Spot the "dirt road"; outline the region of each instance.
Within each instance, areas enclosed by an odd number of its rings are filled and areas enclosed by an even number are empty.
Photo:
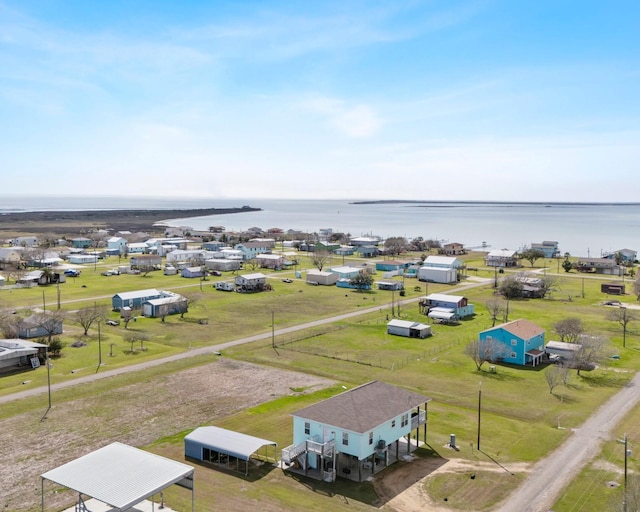
[[[598,409],[584,424],[574,431],[573,435],[557,450],[534,466],[529,475],[523,483],[497,511],[502,512],[541,512],[548,511],[559,497],[562,491],[588,462],[599,453],[603,442],[610,439],[615,433],[611,431],[617,424],[640,400],[640,372],[629,384]]]

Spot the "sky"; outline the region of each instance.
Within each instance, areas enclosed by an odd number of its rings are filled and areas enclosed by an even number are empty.
[[[104,195],[211,198],[269,198],[639,202],[638,167],[640,160],[640,36],[638,30],[640,2],[589,0],[392,0],[281,1],[271,0],[111,0],[103,3],[80,0],[0,0],[0,195]]]

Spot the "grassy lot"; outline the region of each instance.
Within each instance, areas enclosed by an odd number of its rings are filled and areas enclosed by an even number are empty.
[[[470,277],[486,277],[490,283],[463,292],[476,307],[476,316],[455,326],[433,325],[434,336],[424,340],[409,339],[385,334],[392,292],[360,293],[333,287],[309,286],[298,280],[288,284],[280,281],[293,273],[272,273],[274,291],[248,295],[215,291],[212,285],[216,277],[202,283],[155,272],[146,277],[138,275],[101,276],[98,270],[84,269],[82,275],[61,285],[61,307],[69,311],[95,302],[110,304],[110,297],[116,292],[147,288],[168,289],[191,294],[195,300],[184,320],[174,315],[166,320],[140,318],[128,328],[146,332],[150,338],[144,349],[130,353],[123,326],[101,328],[102,359],[110,368],[176,353],[194,347],[215,344],[270,330],[288,327],[350,311],[380,306],[378,311],[350,320],[276,337],[274,348],[270,339],[225,350],[225,357],[330,377],[342,385],[314,394],[282,398],[225,419],[215,424],[277,441],[280,448],[291,443],[291,412],[349,387],[376,379],[413,389],[432,398],[429,408],[429,445],[418,454],[423,457],[453,457],[494,464],[500,471],[480,471],[472,482],[465,476],[446,474],[429,479],[428,490],[434,500],[464,509],[465,505],[488,510],[520,482],[523,474],[509,470],[510,465],[534,462],[560,444],[596,407],[623,386],[640,365],[640,326],[632,323],[623,349],[621,326],[605,319],[606,308],[600,304],[606,297],[598,290],[603,279],[562,273],[558,277],[557,289],[549,300],[510,300],[509,319],[527,318],[547,329],[547,339],[554,339],[553,324],[569,316],[579,316],[589,331],[611,337],[612,351],[621,358],[608,360],[593,372],[573,373],[568,383],[550,393],[543,370],[498,364],[493,374],[486,365],[480,372],[463,352],[464,346],[492,324],[483,303],[494,297],[494,270],[485,268],[478,255],[469,256]],[[253,504],[257,499],[265,510],[296,510],[302,503],[311,510],[369,510],[380,505],[371,484],[342,483],[330,486],[293,478],[263,465],[248,478],[198,467],[197,510],[209,510],[213,501],[234,507]],[[86,348],[65,348],[62,357],[53,361],[52,383],[97,371],[97,332],[92,328]],[[40,369],[2,378],[1,395],[46,383],[46,369]],[[15,308],[42,304],[42,289],[0,291],[0,302]],[[154,451],[182,460],[182,432],[169,433],[150,448]],[[407,299],[435,292],[446,292],[452,287],[406,281]],[[426,321],[414,303],[400,307],[401,318]],[[2,416],[17,414],[34,405],[22,401],[3,407]],[[84,338],[79,328],[66,321],[63,342]],[[190,500],[190,493],[179,489],[166,492],[177,506]],[[481,426],[482,453],[476,449],[479,393],[482,389]],[[122,381],[111,379],[91,388],[93,393],[118,388]],[[621,450],[612,442],[610,462],[619,469]],[[56,304],[58,294],[53,286],[44,291],[46,304]],[[175,372],[199,362],[189,361],[154,371]],[[451,433],[456,433],[460,450],[453,453],[446,447]],[[59,401],[76,399],[75,389],[56,394]],[[580,480],[587,481],[602,469],[596,466]],[[550,273],[556,271],[556,260],[545,261]],[[567,495],[582,496],[586,491],[572,488]],[[628,433],[640,422],[629,420]],[[482,500],[468,505],[470,495]],[[311,267],[304,257],[300,268]],[[102,269],[118,265],[107,262]]]

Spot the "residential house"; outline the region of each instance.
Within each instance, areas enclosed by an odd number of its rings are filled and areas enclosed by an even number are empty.
[[[188,312],[188,299],[178,294],[173,294],[173,296],[169,296],[156,299],[150,299],[142,303],[142,315],[146,317],[155,318],[176,314],[182,314]]]
[[[239,270],[241,266],[241,261],[237,260],[221,258],[213,258],[205,261],[205,266],[207,270],[224,271],[230,271]]]
[[[4,265],[8,264],[12,264],[16,265],[20,263],[22,259],[24,252],[24,248],[20,246],[16,247],[0,248],[0,264]]]
[[[235,281],[236,291],[241,292],[254,292],[263,291],[266,287],[266,276],[261,273],[251,273],[253,274],[248,274],[236,276]]]
[[[404,289],[404,285],[402,281],[398,280],[381,280],[376,282],[376,284],[379,290],[394,291],[399,291]]]
[[[27,339],[36,338],[43,338],[52,335],[58,335],[63,333],[63,322],[62,320],[51,317],[50,318],[46,312],[41,314],[33,314],[21,321],[18,326],[18,337]]]
[[[286,470],[331,483],[338,476],[361,482],[387,467],[415,449],[420,441],[420,427],[423,427],[422,442],[426,443],[427,428],[427,404],[430,398],[395,386],[377,381],[372,381],[300,410],[293,413],[293,444],[282,450],[281,459]]]
[[[503,353],[500,358],[503,362],[521,365],[531,364],[536,367],[541,361],[544,354],[544,348],[545,330],[529,320],[524,319],[520,319],[493,327],[479,333],[479,344],[488,343],[496,343],[504,348]]]
[[[262,268],[276,269],[280,269],[283,267],[285,259],[282,254],[257,254],[256,259]]]
[[[199,267],[187,267],[182,269],[181,272],[181,277],[188,278],[201,278],[205,275],[204,274],[203,268],[198,266]]]
[[[442,256],[430,255],[426,257],[422,264],[423,267],[436,268],[442,268],[451,269],[449,268],[459,269],[463,267],[464,261],[458,258],[453,257],[449,256]]]
[[[233,248],[242,252],[243,261],[250,260],[256,258],[260,254],[270,254],[273,246],[269,243],[256,241],[254,242],[247,242],[236,244]]]
[[[499,250],[493,250],[488,253],[484,258],[485,266],[494,267],[515,267],[519,266],[517,255],[517,251],[505,249],[501,249]]]
[[[514,279],[522,285],[521,292],[521,298],[544,298],[544,281],[542,277],[539,277],[534,274],[530,274],[526,275],[518,275]]]
[[[141,308],[143,303],[149,300],[165,297],[172,297],[176,295],[171,292],[163,291],[155,289],[145,289],[134,291],[117,293],[112,298],[112,307],[114,311],[120,311],[124,308],[135,309]]]
[[[217,240],[210,240],[212,241],[207,241],[203,243],[203,249],[204,249],[208,251],[215,252],[220,251],[224,246],[225,248],[225,243],[221,241]]]
[[[381,242],[380,238],[376,237],[370,237],[363,236],[359,237],[355,237],[350,239],[350,245],[361,247],[359,246],[378,246]]]
[[[434,293],[420,299],[419,304],[424,314],[433,319],[447,322],[456,321],[463,318],[475,315],[475,308],[474,304],[469,304],[467,298],[463,296],[452,295],[439,293]]]
[[[397,319],[392,319],[387,324],[387,333],[389,334],[413,338],[425,338],[432,335],[431,326],[419,322]]]
[[[203,264],[207,259],[211,259],[212,255],[210,252],[202,249],[194,249],[182,250],[178,249],[167,254],[166,259],[167,263],[186,262],[190,262],[192,265],[197,264]]]
[[[220,253],[222,257],[226,259],[242,261],[244,258],[244,253],[240,250],[225,247],[225,248],[221,249]]]
[[[359,245],[356,247],[356,251],[361,258],[374,258],[380,254],[380,250],[377,246],[373,245]]]
[[[129,255],[134,254],[145,254],[149,252],[149,245],[145,242],[135,242],[127,244],[127,252]]]
[[[91,239],[84,237],[79,237],[71,239],[72,248],[73,247],[79,249],[84,249],[89,248],[93,246],[93,242]]]
[[[135,254],[130,257],[129,263],[131,269],[138,270],[146,271],[154,269],[159,269],[162,264],[162,257],[158,255],[154,254]]]
[[[540,243],[531,243],[531,250],[538,250],[542,252],[545,258],[556,258],[560,257],[559,245],[557,241],[544,241]]]
[[[42,344],[20,339],[0,339],[0,372],[21,368],[29,369],[38,367],[40,364],[40,358],[45,359],[47,345]]]
[[[619,255],[621,262],[632,263],[636,261],[637,257],[637,251],[626,249],[621,249],[617,251],[609,252],[603,254],[603,258],[612,259],[616,259],[617,255]]]
[[[350,256],[355,254],[355,247],[351,246],[342,245],[335,250],[335,254],[339,256]]]
[[[68,258],[68,262],[72,264],[96,264],[99,259],[97,255],[93,254],[89,255],[90,254],[69,254]]]
[[[39,242],[37,237],[33,236],[21,236],[10,240],[9,242],[11,246],[15,247],[19,247],[26,248],[24,247],[32,248],[37,246]]]
[[[107,239],[107,254],[112,255],[124,255],[127,251],[127,240],[122,237],[115,236]]]
[[[328,270],[338,275],[338,279],[344,279],[349,280],[355,277],[363,271],[362,267],[345,266],[340,266],[332,267]]]
[[[33,270],[19,277],[16,282],[17,287],[29,287],[39,285],[46,285],[66,282],[66,277],[64,273],[58,272],[38,270]]]
[[[462,255],[467,254],[463,244],[455,242],[451,243],[445,243],[439,251],[442,255],[452,256]]]
[[[392,272],[396,272],[401,274],[411,263],[406,261],[388,260],[383,260],[375,263],[375,267],[377,271]]]
[[[591,273],[620,276],[623,275],[623,267],[616,263],[615,259],[603,258],[580,258],[575,262],[575,267],[578,272]]]

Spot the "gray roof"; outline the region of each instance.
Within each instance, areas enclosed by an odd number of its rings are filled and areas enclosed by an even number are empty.
[[[270,445],[277,446],[276,442],[271,441],[214,426],[207,426],[197,428],[185,437],[185,441],[195,442],[214,450],[223,453],[236,457],[242,460],[249,460],[252,454],[265,445]]]
[[[293,413],[294,416],[334,426],[341,429],[359,433],[369,432],[380,425],[410,411],[414,408],[422,405],[431,400],[427,397],[395,386],[377,381],[372,381],[310,406]]]
[[[156,289],[145,289],[143,290],[131,291],[118,293],[114,295],[119,297],[123,300],[129,300],[139,298],[143,298],[153,296],[161,296],[163,293]]]
[[[85,495],[89,496],[120,510],[125,510],[153,495],[193,474],[194,468],[185,464],[168,459],[121,443],[115,442],[47,472],[41,475],[41,479],[46,479]]]

